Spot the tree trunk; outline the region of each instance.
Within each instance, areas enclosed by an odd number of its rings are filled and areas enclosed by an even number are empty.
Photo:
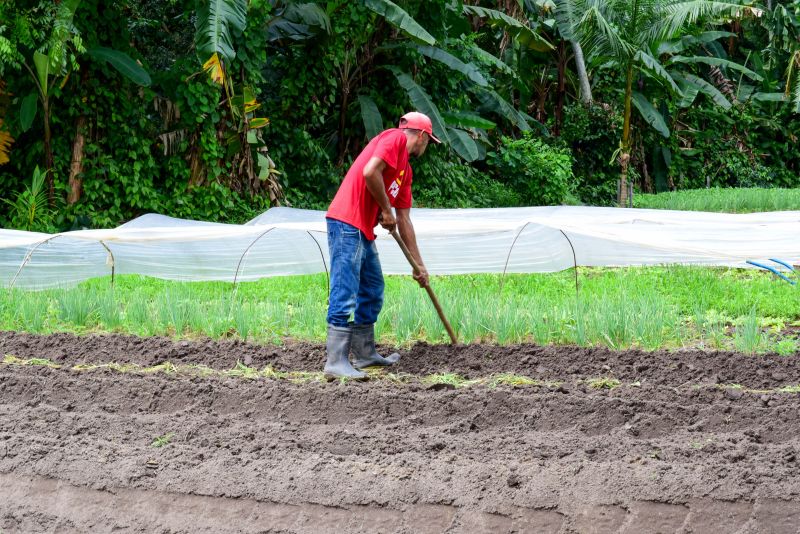
[[[633,62],[629,61],[626,78],[626,85],[624,109],[624,114],[623,135],[620,150],[620,158],[621,172],[619,184],[618,199],[619,207],[626,207],[628,198],[627,189],[627,178],[630,159],[630,141],[631,119],[632,92],[633,74]]]
[[[199,137],[200,135],[198,131],[195,131],[190,138],[188,159],[190,172],[189,181],[189,189],[200,185],[203,183],[205,175],[205,170],[200,156]]]
[[[537,101],[535,119],[541,123],[546,123],[546,114],[545,110],[548,93],[548,88],[545,84],[542,89],[539,93],[537,97]],[[513,94],[510,99],[513,103]]]
[[[48,199],[48,203],[51,208],[55,208],[55,195],[53,171],[54,161],[51,144],[50,114],[49,107],[49,100],[45,96],[42,101],[43,105],[44,135],[44,152],[47,177]]]
[[[347,143],[345,137],[345,128],[346,124],[347,108],[349,104],[349,97],[350,89],[346,81],[343,90],[342,101],[340,113],[339,130],[339,137],[338,141],[339,145],[338,166],[343,166],[347,151]]]
[[[576,68],[580,84],[580,94],[581,102],[586,105],[591,104],[593,98],[586,68],[584,55],[580,43],[576,40],[570,41],[575,58]]]
[[[553,133],[556,137],[560,136],[560,130],[563,123],[563,112],[566,88],[566,66],[567,56],[565,42],[562,38],[559,43],[557,54],[557,62],[558,60],[557,70],[558,74],[557,99],[555,111],[555,120]]]
[[[731,36],[728,41],[728,54],[732,56],[736,53],[736,41],[737,37]],[[731,32],[738,35],[741,31],[741,24],[737,21],[733,21],[731,25]]]
[[[84,157],[85,137],[84,133],[87,123],[87,119],[85,115],[80,115],[76,121],[76,131],[73,144],[69,178],[69,190],[67,200],[67,205],[73,205],[77,203],[80,198],[82,191],[83,155]]]
[[[647,160],[643,142],[642,139],[638,139],[639,151],[641,159],[642,171],[642,188],[645,193],[653,193],[655,189],[654,190],[653,182],[648,170],[647,164]]]

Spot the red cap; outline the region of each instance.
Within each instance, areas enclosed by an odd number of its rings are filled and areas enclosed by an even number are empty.
[[[428,134],[435,143],[442,143],[439,139],[433,135],[432,128],[432,122],[428,116],[419,112],[410,112],[401,117],[401,121],[399,127],[401,129],[415,129],[420,130]]]

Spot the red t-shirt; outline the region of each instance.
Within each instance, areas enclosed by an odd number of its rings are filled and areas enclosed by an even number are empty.
[[[383,181],[390,204],[395,208],[406,209],[412,206],[411,184],[412,180],[412,170],[408,162],[409,156],[406,146],[406,136],[402,129],[389,129],[374,137],[359,155],[349,170],[329,208],[326,217],[347,223],[361,230],[370,241],[375,239],[374,229],[377,224],[380,207],[368,189],[363,172],[366,165],[372,157],[378,157],[386,163],[383,173]]]

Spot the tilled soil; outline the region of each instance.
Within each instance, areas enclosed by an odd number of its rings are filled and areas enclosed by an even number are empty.
[[[231,378],[72,369],[78,363],[201,364],[224,371],[242,361],[286,371],[321,370],[324,347],[307,344],[265,347],[233,342],[191,342],[121,336],[38,336],[0,332],[0,356],[50,359],[61,368],[0,364],[0,532],[211,532],[596,533],[799,533],[800,529],[800,394],[778,390],[800,384],[798,357],[751,356],[732,353],[612,351],[571,347],[415,346],[405,352],[395,371],[419,376],[450,371],[470,379],[512,373],[537,379],[548,385],[517,387],[481,384],[460,388],[376,379],[367,382],[295,383],[288,380]],[[602,377],[615,378],[621,385],[612,389],[593,389],[589,380]]]

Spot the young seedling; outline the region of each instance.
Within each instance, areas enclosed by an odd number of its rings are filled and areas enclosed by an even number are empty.
[[[150,445],[155,448],[160,448],[166,445],[171,441],[174,436],[173,431],[163,435],[155,438]]]

